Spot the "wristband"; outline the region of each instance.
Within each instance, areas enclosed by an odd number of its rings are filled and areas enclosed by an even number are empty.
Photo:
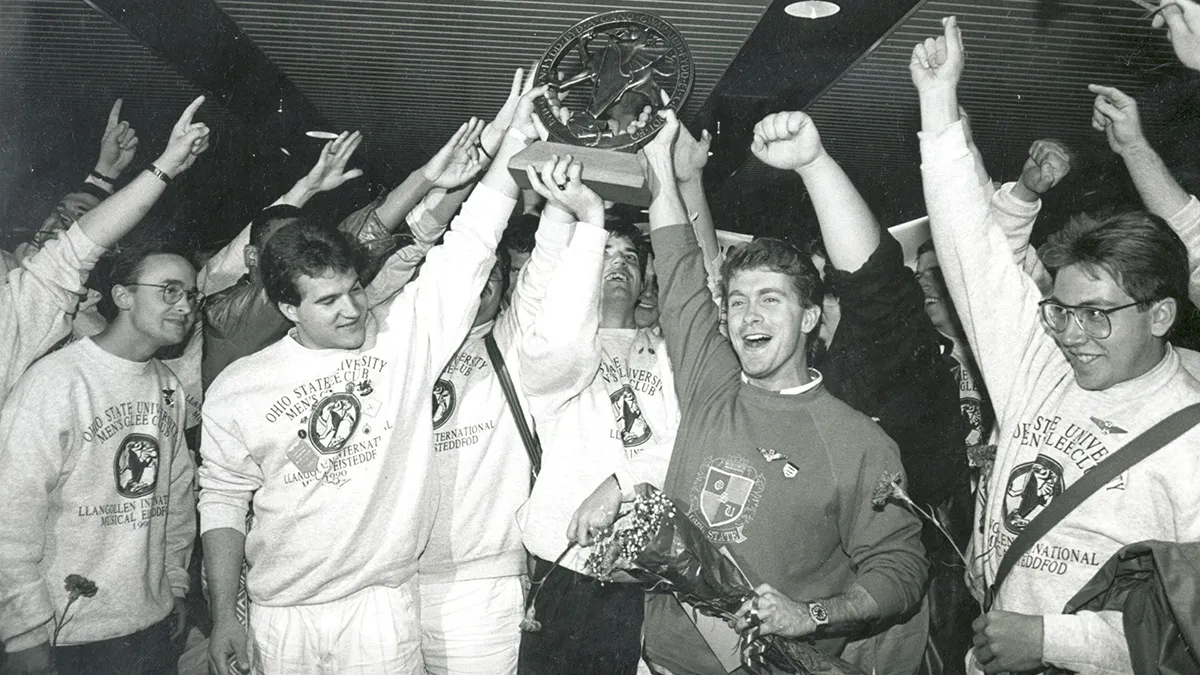
[[[89,174],[90,177],[115,185],[117,178],[109,177],[95,170],[91,170]]]
[[[528,136],[520,130],[514,127],[509,127],[505,134],[511,135],[515,139],[520,141],[526,146],[530,145],[537,139]]]
[[[168,185],[172,182],[172,178],[167,174],[153,164],[148,166],[147,171],[148,171]]]
[[[481,141],[478,146],[483,155],[487,157],[490,160],[494,160],[494,156],[487,151],[485,146]]]

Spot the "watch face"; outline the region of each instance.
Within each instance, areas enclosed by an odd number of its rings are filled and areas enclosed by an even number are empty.
[[[828,623],[829,619],[827,610],[821,603],[809,603],[809,610],[810,616],[816,623],[820,625]]]

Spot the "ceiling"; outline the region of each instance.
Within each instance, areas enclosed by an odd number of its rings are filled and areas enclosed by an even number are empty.
[[[142,148],[159,148],[174,117],[197,92],[211,95],[201,115],[218,133],[213,155],[188,174],[192,193],[206,200],[203,215],[190,218],[217,240],[302,172],[320,145],[302,136],[307,128],[361,129],[368,137],[361,155],[374,182],[360,185],[352,200],[397,181],[427,158],[468,116],[490,117],[504,99],[513,68],[530,64],[564,29],[593,14],[616,9],[648,10],[676,26],[688,42],[695,62],[695,85],[682,114],[686,122],[718,133],[706,181],[722,226],[739,231],[777,234],[805,213],[803,189],[795,181],[747,157],[750,126],[767,111],[804,108],[815,118],[829,152],[842,163],[887,225],[921,215],[917,144],[917,101],[906,67],[913,43],[940,32],[940,17],[958,14],[968,51],[968,68],[961,90],[961,102],[971,113],[976,138],[996,177],[1013,177],[1032,140],[1050,135],[1070,142],[1082,154],[1080,176],[1112,176],[1103,140],[1090,129],[1089,81],[1111,84],[1142,100],[1147,126],[1185,173],[1196,142],[1194,114],[1178,115],[1178,103],[1194,100],[1194,80],[1178,66],[1161,31],[1152,30],[1133,0],[842,0],[843,12],[827,20],[807,21],[784,16],[782,0],[637,0],[615,3],[538,0],[178,0],[0,0],[0,108],[12,121],[0,137],[0,207],[6,229],[13,229],[13,207],[62,177],[85,173],[111,99],[124,95],[127,115],[142,133]]]

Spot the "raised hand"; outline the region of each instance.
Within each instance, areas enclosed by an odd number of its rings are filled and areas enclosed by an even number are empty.
[[[94,169],[99,174],[112,178],[118,177],[135,157],[139,140],[135,131],[128,122],[119,120],[123,101],[119,97],[113,104],[108,117],[105,131],[101,141],[99,156]]]
[[[1019,181],[1024,188],[1037,195],[1042,195],[1060,182],[1069,173],[1071,166],[1071,152],[1065,145],[1052,139],[1040,139],[1033,143],[1029,151],[1029,157],[1024,164]]]
[[[542,85],[530,89],[519,98],[513,118],[509,128],[515,130],[529,139],[544,138],[543,134],[545,131],[544,127],[539,128],[540,122],[534,110],[534,105],[537,99],[546,95],[549,85]]]
[[[348,181],[363,175],[363,171],[359,169],[346,170],[345,166],[364,138],[358,130],[352,133],[344,131],[335,139],[325,144],[316,163],[306,176],[301,179],[306,189],[313,193],[329,191],[339,187]]]
[[[681,128],[674,148],[674,161],[676,180],[681,184],[700,178],[707,163],[712,137],[706,129],[702,131],[700,140],[696,140],[686,128]]]
[[[825,154],[818,130],[808,115],[798,111],[771,114],[754,126],[751,150],[756,157],[768,165],[779,169],[795,171],[804,168]]]
[[[532,166],[526,167],[526,172],[532,188],[540,195],[548,200],[547,208],[556,207],[574,216],[576,220],[603,227],[604,223],[604,203],[597,193],[581,181],[582,165],[569,155],[564,157],[553,156],[544,163],[539,174]]]
[[[531,89],[533,85],[533,79],[536,67],[529,69],[528,77],[524,68],[517,68],[514,72],[508,96],[493,120],[486,124],[480,138],[480,142],[482,146],[490,156],[494,156],[503,138],[504,133],[511,124],[515,114],[520,97]]]
[[[1123,154],[1131,150],[1139,148],[1147,144],[1141,125],[1136,101],[1116,88],[1092,84],[1087,89],[1097,95],[1094,103],[1092,127],[1105,133],[1111,149],[1118,154]]]
[[[195,162],[196,158],[208,148],[209,128],[203,123],[193,123],[193,117],[205,100],[205,96],[199,96],[187,107],[172,129],[166,148],[163,153],[153,164],[169,176],[174,177],[188,168]]]
[[[668,108],[658,111],[658,115],[664,119],[664,124],[652,140],[641,149],[641,153],[646,161],[651,193],[656,196],[664,186],[673,185],[676,179],[674,154],[676,150],[676,140],[680,133],[680,124],[674,111]]]
[[[1179,60],[1186,66],[1194,70],[1200,70],[1200,4],[1192,0],[1161,0],[1162,9],[1155,15],[1152,24],[1155,28],[1166,27],[1169,39]]]
[[[442,148],[422,168],[422,175],[435,186],[449,190],[455,189],[471,180],[483,166],[483,160],[477,142],[483,130],[483,122],[473,116],[468,122],[463,123]]]
[[[960,29],[954,16],[943,18],[944,35],[935,39],[929,38],[915,46],[910,60],[910,73],[914,84],[919,92],[942,88],[955,89],[960,81],[964,67],[965,57]]]

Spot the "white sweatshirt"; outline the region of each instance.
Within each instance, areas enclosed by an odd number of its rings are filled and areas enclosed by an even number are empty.
[[[80,598],[72,606],[58,644],[80,644],[132,634],[163,619],[188,588],[187,566],[195,533],[194,467],[183,438],[185,407],[178,379],[157,360],[136,363],[115,357],[86,337],[48,356],[31,367],[14,388],[0,417],[0,485],[7,503],[5,517],[0,520],[0,636],[10,653],[49,641],[53,633],[53,616],[62,611],[68,597],[63,585],[67,574],[80,574],[95,582],[99,590],[93,598]]]
[[[972,547],[981,558],[985,582],[991,583],[1001,558],[1018,532],[1058,494],[1108,455],[1169,414],[1200,399],[1200,384],[1182,368],[1178,353],[1169,345],[1164,359],[1146,374],[1102,391],[1081,390],[1065,357],[1039,323],[1037,303],[1041,296],[1030,277],[1016,265],[1004,234],[992,221],[983,189],[968,178],[972,159],[966,147],[960,122],[937,134],[921,134],[924,190],[940,264],[994,404],[1000,441],[994,469],[980,490],[979,512],[984,534],[976,532]],[[1130,470],[1085,501],[1036,544],[1013,569],[995,601],[994,609],[1043,616],[1043,658],[1052,665],[1079,673],[1129,673],[1131,668],[1119,612],[1060,614],[1064,605],[1121,546],[1142,540],[1192,541],[1200,538],[1200,500],[1195,499],[1194,477],[1200,474],[1200,430],[1194,429]]]
[[[494,261],[494,252],[515,201],[481,184],[469,199],[442,244],[431,251],[420,276],[369,317],[367,340],[359,350],[306,349],[292,335],[227,367],[210,387],[203,413],[200,511],[202,532],[224,527],[244,532],[246,512],[253,498],[255,519],[246,541],[246,557],[251,566],[246,586],[252,601],[267,606],[285,606],[331,602],[375,584],[396,587],[414,575],[437,508],[437,491],[433,488],[432,396],[435,380],[465,337],[478,305],[480,292]]]
[[[519,575],[526,573],[525,552],[515,514],[530,496],[530,461],[483,337],[493,331],[528,424],[533,428],[529,403],[522,394],[518,349],[521,326],[530,322],[534,309],[540,305],[550,278],[574,225],[542,221],[536,235],[537,245],[528,263],[523,267],[509,306],[495,320],[475,327],[439,377],[434,390],[434,449],[440,500],[430,540],[418,563],[422,584]]]
[[[553,561],[567,548],[566,530],[576,509],[607,477],[616,474],[626,497],[631,499],[634,485],[645,482],[662,487],[679,423],[679,408],[664,341],[650,329],[599,329],[599,299],[606,230],[580,222],[558,265],[539,311],[523,337],[521,348],[521,365],[524,383],[543,446],[543,466],[528,503],[518,515],[527,549],[542,559]],[[588,550],[578,548],[561,561],[565,567],[583,573]]]
[[[21,266],[9,271],[0,293],[0,407],[18,379],[30,365],[71,332],[71,318],[79,302],[88,275],[105,250],[90,239],[78,224],[73,224],[62,236],[50,240]]]

